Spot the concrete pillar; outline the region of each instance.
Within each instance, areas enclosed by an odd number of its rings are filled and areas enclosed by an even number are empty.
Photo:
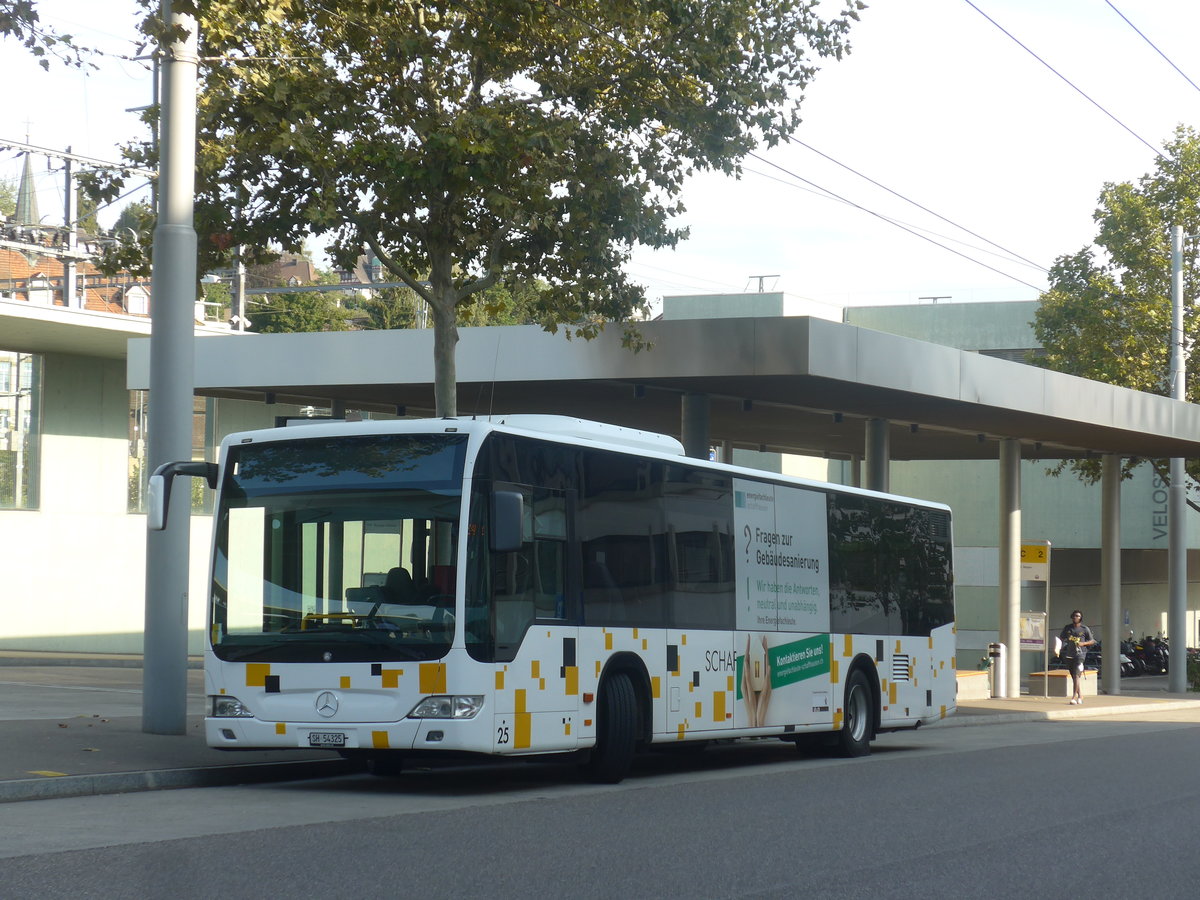
[[[1020,697],[1020,643],[1019,638],[1021,518],[1020,443],[1017,439],[1007,438],[1000,441],[999,505],[1000,509],[999,536],[999,577],[1000,641],[1006,645],[1009,661],[1006,675],[1005,696],[1011,698]]]
[[[687,392],[683,396],[681,402],[681,435],[686,455],[693,458],[708,459],[710,451],[710,398],[708,394]]]
[[[865,488],[872,490],[888,492],[890,481],[889,473],[890,461],[889,420],[881,418],[867,419],[865,426],[864,456],[865,460]]]
[[[1103,458],[1102,483],[1101,594],[1103,599],[1104,619],[1102,639],[1105,663],[1101,675],[1101,688],[1107,694],[1116,695],[1121,693],[1119,657],[1121,612],[1121,569],[1120,488],[1122,459],[1114,454],[1106,454]]]

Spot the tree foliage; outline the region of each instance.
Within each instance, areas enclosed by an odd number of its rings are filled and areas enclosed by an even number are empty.
[[[327,294],[319,292],[294,292],[268,295],[253,304],[247,315],[251,322],[250,331],[261,333],[282,333],[336,331],[348,330],[349,313],[343,309]]]
[[[0,38],[11,37],[23,44],[39,61],[39,65],[45,69],[49,68],[49,57],[53,56],[71,65],[84,66],[83,50],[75,44],[72,35],[61,34],[43,24],[38,14],[34,0],[0,0]]]
[[[458,306],[456,320],[457,326],[483,326],[543,324],[540,295],[548,287],[543,283],[512,283],[505,281],[485,289],[472,296],[469,301]],[[426,327],[428,318],[423,314],[426,302],[410,288],[384,288],[372,292],[372,296],[346,300],[346,307],[360,314],[362,327],[371,330],[404,329]]]
[[[122,208],[114,223],[113,231],[120,232],[127,230],[135,235],[152,232],[154,225],[154,212],[148,203],[140,201],[132,201]]]
[[[538,322],[589,338],[608,322],[630,322],[646,311],[644,292],[621,271],[634,245],[672,247],[684,233],[671,225],[686,176],[704,169],[738,173],[742,157],[760,143],[774,144],[798,127],[801,95],[822,58],[841,58],[861,0],[851,0],[824,19],[810,0],[347,0],[334,4],[301,0],[176,0],[176,9],[198,16],[202,57],[220,60],[202,69],[197,170],[197,226],[206,269],[231,243],[297,249],[310,233],[332,235],[331,257],[345,269],[369,246],[394,280],[403,281],[429,305],[435,332],[436,414],[456,413],[454,355],[457,309],[505,277],[515,282],[541,281]],[[143,144],[129,154],[139,164],[153,164],[152,147]],[[637,344],[636,329],[626,329],[626,342]],[[150,17],[149,34],[163,24]]]
[[[77,218],[76,225],[77,229],[86,234],[94,236],[100,234],[100,227],[97,218],[98,205],[94,198],[82,191],[77,190]]]
[[[6,216],[10,216],[14,214],[16,209],[18,189],[16,181],[11,179],[0,179],[0,215]]]
[[[1049,274],[1049,290],[1041,296],[1033,323],[1034,331],[1046,354],[1042,364],[1059,371],[1161,395],[1170,395],[1171,275],[1171,225],[1184,227],[1184,268],[1185,349],[1196,346],[1198,322],[1193,310],[1197,292],[1197,239],[1200,235],[1200,133],[1181,125],[1167,144],[1153,171],[1134,182],[1105,183],[1093,217],[1099,229],[1093,245],[1057,259]],[[1192,364],[1187,375],[1186,397],[1194,402],[1200,394],[1200,366]],[[1100,470],[1098,461],[1074,461],[1071,467],[1085,480],[1096,481]]]

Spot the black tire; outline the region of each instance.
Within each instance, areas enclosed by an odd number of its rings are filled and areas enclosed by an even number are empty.
[[[837,735],[837,750],[840,755],[846,757],[861,757],[870,754],[870,745],[874,729],[874,702],[873,693],[866,675],[859,668],[850,673],[845,689],[843,724]]]
[[[599,696],[596,743],[584,768],[589,779],[595,783],[616,784],[622,780],[630,769],[637,741],[637,702],[632,681],[627,672],[617,672],[606,678]]]

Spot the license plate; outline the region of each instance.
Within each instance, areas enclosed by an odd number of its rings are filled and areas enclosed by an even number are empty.
[[[309,747],[345,747],[347,737],[345,733],[331,732],[309,732]]]

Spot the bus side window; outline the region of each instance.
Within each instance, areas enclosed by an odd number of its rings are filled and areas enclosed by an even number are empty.
[[[612,621],[621,621],[624,617],[624,601],[620,587],[605,562],[604,554],[601,552],[585,560],[583,570],[583,588],[587,624]]]
[[[519,550],[491,554],[496,660],[505,662],[513,658],[526,631],[536,618],[560,619],[565,615],[566,519],[564,495],[560,492],[522,486],[520,490],[526,495],[526,519],[523,530],[523,543]]]

